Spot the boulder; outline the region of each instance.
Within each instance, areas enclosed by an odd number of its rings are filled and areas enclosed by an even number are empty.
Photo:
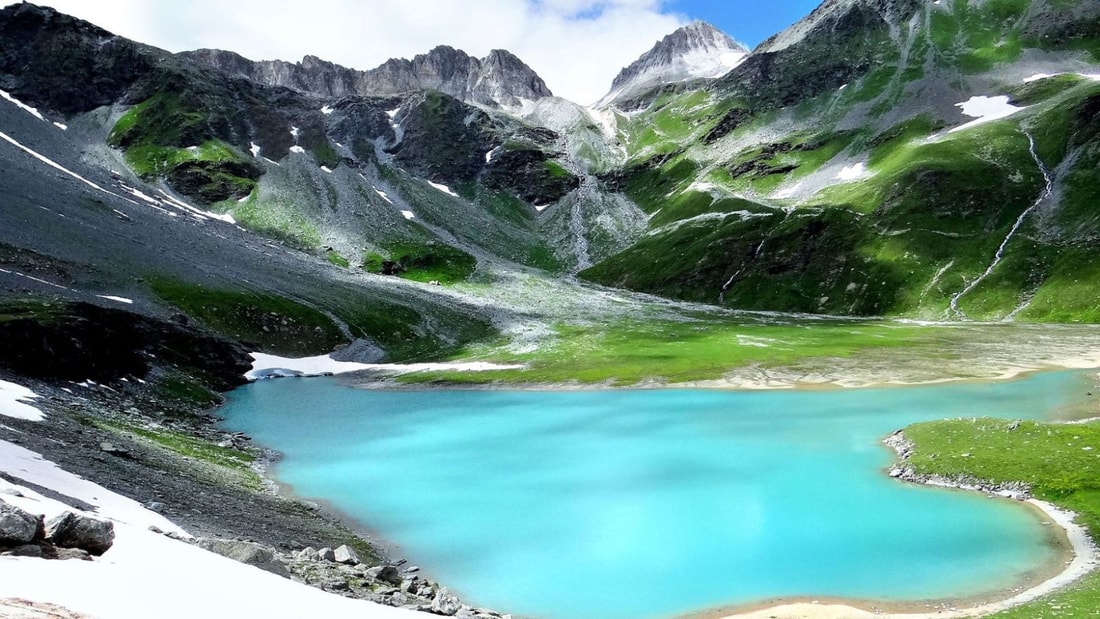
[[[0,501],[0,545],[15,546],[28,544],[42,536],[42,522],[41,517],[36,517],[13,505]]]
[[[374,577],[380,581],[398,587],[402,584],[403,579],[397,568],[391,565],[382,566],[382,567]]]
[[[66,511],[46,523],[45,530],[46,539],[61,548],[74,548],[86,551],[92,555],[98,556],[104,553],[112,546],[114,539],[114,526],[112,522],[99,520],[72,512]]]
[[[335,561],[335,554],[333,549],[326,547],[319,550],[318,553],[319,560],[326,561]]]
[[[360,563],[360,560],[355,550],[346,545],[342,545],[335,549],[333,553],[335,562],[348,565],[356,565]]]
[[[453,616],[463,607],[457,597],[450,593],[448,589],[442,588],[433,599],[431,605],[431,612],[437,614],[447,616]]]
[[[206,538],[200,538],[194,543],[203,549],[283,577],[289,577],[289,573],[285,566],[276,560],[274,549],[252,542]]]
[[[319,560],[319,555],[317,550],[312,547],[306,547],[297,553],[297,558],[302,561],[315,562]]]

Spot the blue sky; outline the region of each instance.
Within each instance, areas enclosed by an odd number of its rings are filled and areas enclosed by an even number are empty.
[[[232,50],[254,60],[273,59],[296,61],[309,54],[356,69],[371,69],[391,58],[410,58],[440,45],[449,45],[480,58],[493,49],[509,49],[532,67],[556,94],[582,104],[593,103],[606,93],[615,75],[668,34],[693,19],[706,20],[751,48],[809,13],[820,0],[326,0],[322,11],[316,3],[297,0],[190,0],[183,2],[152,0],[34,0],[92,22],[120,35],[172,51],[211,48]]]
[[[756,46],[764,40],[788,27],[807,15],[820,4],[820,0],[673,0],[666,5],[668,9],[692,18],[708,22],[751,48]]]

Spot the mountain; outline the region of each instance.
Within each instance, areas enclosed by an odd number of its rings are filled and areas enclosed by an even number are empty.
[[[1086,1],[828,0],[804,20],[766,42],[730,69],[721,61],[737,44],[701,23],[672,34],[618,77],[609,106],[592,110],[552,96],[527,67],[503,51],[479,61],[449,48],[363,72],[306,57],[301,63],[253,62],[226,51],[170,53],[124,39],[77,19],[25,3],[0,10],[0,108],[1,189],[18,224],[0,227],[0,282],[30,295],[71,294],[37,280],[80,291],[80,301],[124,295],[150,316],[178,316],[259,349],[317,353],[359,338],[375,353],[401,360],[456,347],[521,319],[494,305],[486,322],[453,296],[412,282],[496,282],[516,277],[574,282],[573,275],[597,284],[738,309],[945,319],[1100,320],[1100,223],[1091,207],[1100,157],[1100,7]],[[311,347],[305,334],[315,327],[324,335]]]
[[[675,31],[664,38],[632,64],[622,70],[613,81],[610,91],[595,107],[606,107],[617,102],[621,104],[663,85],[702,79],[715,79],[724,75],[739,64],[749,53],[748,49],[708,23],[696,21]]]
[[[893,0],[828,0],[805,19],[761,45],[735,69],[704,88],[670,91],[631,116],[617,115],[617,127],[629,155],[621,169],[604,177],[609,186],[621,190],[651,216],[647,235],[630,248],[581,274],[603,284],[740,308],[949,319],[1098,320],[1100,293],[1094,274],[1100,267],[1100,228],[1091,208],[1100,153],[1096,110],[1100,102],[1100,3],[1084,1],[989,2]]]
[[[299,64],[280,61],[250,61],[233,52],[206,49],[183,53],[181,56],[216,68],[230,75],[243,77],[260,84],[285,87],[327,98],[339,98],[350,95],[367,96],[396,96],[431,90],[442,92],[464,102],[493,107],[520,107],[526,101],[534,101],[552,95],[542,79],[515,55],[503,50],[494,50],[485,58],[480,60],[447,46],[440,46],[411,60],[392,59],[372,70],[362,71],[351,69],[307,55]]]

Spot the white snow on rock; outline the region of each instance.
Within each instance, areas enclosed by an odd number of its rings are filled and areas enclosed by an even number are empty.
[[[775,193],[773,197],[777,199],[789,199],[795,197],[802,188],[804,184],[803,180],[796,183],[786,188]]]
[[[5,99],[40,120],[45,121],[46,119],[34,108],[23,103],[9,94],[9,93],[1,89],[0,90],[0,98]]]
[[[250,353],[253,358],[252,369],[244,375],[247,380],[255,380],[263,378],[301,376],[316,376],[348,373],[366,370],[400,373],[409,373],[425,371],[453,371],[468,372],[523,369],[524,365],[506,365],[483,362],[449,362],[406,364],[371,364],[337,361],[327,355],[294,359],[254,352]]]
[[[106,295],[96,295],[100,298],[124,304],[133,304],[133,300],[128,298],[116,296]]]
[[[290,131],[291,134],[293,138],[294,138],[296,142],[299,138],[301,131],[299,127],[291,126]]]
[[[837,174],[836,178],[843,181],[853,181],[863,177],[866,173],[866,167],[864,163],[860,162],[845,167]]]
[[[1038,73],[1024,79],[1023,83],[1029,83],[1066,74],[1064,73],[1056,73],[1052,74]],[[1093,81],[1100,81],[1100,74],[1091,74],[1073,73],[1079,77]]]
[[[1008,117],[1024,109],[1010,104],[1008,96],[975,96],[966,101],[955,105],[961,109],[962,113],[976,119],[949,130],[948,133],[958,132],[976,126]]]
[[[393,204],[392,200],[387,194],[376,187],[371,186],[376,194],[378,194],[382,199],[391,204]]]
[[[296,145],[289,148],[290,151],[294,153],[300,154],[304,154],[305,153],[305,149],[299,146]]]
[[[58,128],[63,131],[67,131],[68,127],[66,124],[54,121],[53,124]]]
[[[0,132],[0,139],[1,139],[13,145],[42,162],[72,177],[101,192],[118,197],[123,197],[107,190],[93,182],[71,171],[50,159],[23,145],[3,132]]]
[[[411,220],[415,219],[415,215],[412,211],[406,210],[401,210],[402,214],[407,220]]]
[[[427,181],[429,185],[438,190],[445,193],[457,198],[460,197],[458,194],[451,190],[448,186],[441,184],[435,183],[431,181]]]
[[[334,109],[331,107],[327,105],[326,105],[321,108],[321,113],[325,115],[329,115],[333,113]]]
[[[89,515],[109,519],[144,529],[154,526],[167,533],[189,536],[187,532],[161,515],[147,509],[137,502],[64,470],[39,454],[6,441],[0,441],[0,471],[31,484],[45,488],[94,506],[96,510]],[[0,494],[7,502],[15,504],[32,513],[51,516],[71,508],[55,501],[45,501],[39,496],[40,505],[37,509],[18,503],[10,494],[11,484],[0,478]],[[37,494],[22,488],[18,488],[28,499]]]
[[[41,421],[46,417],[39,409],[27,403],[26,400],[33,400],[41,397],[32,391],[20,385],[0,380],[0,415],[12,418],[33,421]]]
[[[259,157],[261,151],[261,147],[254,142],[250,142],[250,150],[254,157]]]
[[[186,532],[162,516],[143,508],[140,504],[73,475],[36,453],[0,440],[0,471],[26,482],[97,506],[91,517],[114,520],[116,540],[110,550],[93,561],[50,561],[34,558],[0,557],[0,599],[15,598],[53,604],[84,615],[108,619],[145,619],[153,615],[161,619],[193,619],[197,617],[262,617],[276,619],[297,619],[304,616],[359,617],[366,619],[417,619],[422,614],[335,595],[275,575],[148,530],[150,526],[187,537]],[[0,499],[29,512],[50,517],[73,508],[21,485],[0,480]]]
[[[236,220],[228,213],[222,214],[201,210],[174,197],[162,190],[157,191],[165,198],[163,202],[196,218],[201,220],[212,219],[225,222],[231,224],[236,224]]]
[[[400,109],[401,108],[395,108],[395,109],[387,111],[386,112],[387,116],[392,119],[394,119],[398,113]]]
[[[320,169],[325,172],[331,174],[333,173],[333,170],[324,165],[320,166]]]

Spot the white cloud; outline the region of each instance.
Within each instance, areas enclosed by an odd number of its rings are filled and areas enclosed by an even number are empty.
[[[664,9],[662,0],[331,0],[324,3],[305,3],[295,0],[193,0],[185,3],[139,0],[39,0],[45,4],[90,21],[120,35],[173,51],[210,47],[235,51],[253,59],[281,59],[295,61],[308,54],[358,69],[370,69],[394,57],[410,58],[439,45],[449,45],[481,58],[493,49],[508,49],[536,70],[556,94],[586,104],[603,96],[617,72],[687,20]]]

